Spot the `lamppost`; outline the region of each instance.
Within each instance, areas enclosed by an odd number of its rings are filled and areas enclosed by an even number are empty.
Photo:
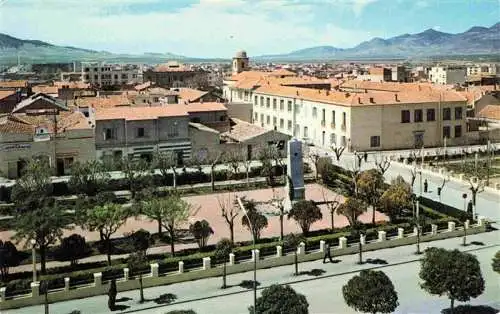
[[[256,243],[254,229],[250,219],[242,201],[240,197],[238,197],[237,200],[240,207],[244,214],[247,218],[251,231],[253,244],[253,258],[254,262],[253,273],[253,295],[254,313],[257,313],[256,302],[257,298],[256,279],[257,264]]]
[[[420,169],[417,173],[419,174],[419,195],[416,199],[416,217],[417,233],[416,252],[416,254],[421,254],[420,247],[420,229],[419,210],[419,201],[422,195],[422,172]]]
[[[37,282],[37,277],[36,260],[36,240],[32,238],[30,242],[32,246],[32,255],[33,273],[33,282]]]

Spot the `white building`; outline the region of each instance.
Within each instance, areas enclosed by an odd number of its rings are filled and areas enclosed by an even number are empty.
[[[429,73],[429,77],[430,81],[436,84],[446,85],[450,85],[459,84],[461,85],[465,83],[466,79],[466,68],[452,67],[436,66],[432,67]]]
[[[102,86],[125,85],[133,85],[142,83],[142,71],[140,67],[136,65],[119,65],[107,64],[95,62],[89,63],[82,63],[82,79],[84,83],[88,83],[92,85],[102,87]]]

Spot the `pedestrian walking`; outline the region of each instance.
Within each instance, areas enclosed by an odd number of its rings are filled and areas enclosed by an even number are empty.
[[[323,263],[327,263],[326,262],[327,257],[332,264],[333,262],[333,260],[331,256],[330,244],[328,243],[326,243],[325,248]]]
[[[424,184],[424,193],[427,193],[428,191],[428,183],[427,179],[425,179]]]

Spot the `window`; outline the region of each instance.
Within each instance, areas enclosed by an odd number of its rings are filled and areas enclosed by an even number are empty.
[[[346,138],[347,137],[343,136],[341,138],[341,146],[346,147],[347,141],[346,142]]]
[[[289,120],[287,122],[287,130],[290,131],[292,130],[292,122],[293,121]]]
[[[462,136],[462,126],[460,125],[456,125],[454,128],[455,138],[458,138]]]
[[[287,107],[287,111],[290,112],[292,111],[292,101],[288,101]]]
[[[324,146],[325,146],[325,133],[327,132],[323,131],[322,132],[321,145]]]
[[[268,114],[266,117],[266,123],[269,124],[270,124],[270,117]]]
[[[270,98],[268,97],[266,97],[266,108],[270,108]]]
[[[330,145],[335,145],[336,143],[336,135],[335,133],[331,133],[330,136]]]
[[[380,136],[371,136],[370,139],[370,147],[380,147]]]
[[[313,118],[316,118],[317,116],[317,108],[315,107],[313,107],[312,114]]]
[[[401,113],[401,123],[409,123],[410,121],[410,111],[408,110],[402,110]]]
[[[334,126],[336,122],[336,117],[334,109],[332,112],[331,120],[332,118],[331,122],[332,126]]]
[[[256,111],[254,115],[254,120],[257,121],[258,121],[258,114]]]
[[[430,121],[435,121],[435,109],[427,109],[427,119],[428,123]]]
[[[261,124],[262,123],[264,123],[264,116],[261,112],[260,117]]]
[[[122,74],[121,77],[123,79],[127,79],[127,74]]]
[[[280,107],[279,107],[282,112],[284,109],[284,101],[282,98],[280,101]]]
[[[443,108],[443,120],[451,120],[451,109],[449,108]]]
[[[179,136],[179,132],[177,124],[177,122],[174,122],[168,129],[167,137],[175,137]]]
[[[346,114],[344,111],[342,114],[342,124],[345,128],[346,122]]]
[[[282,129],[284,128],[284,119],[280,119],[280,127],[279,125],[280,129]]]
[[[306,138],[308,137],[308,128],[306,125],[303,130],[303,137]]]
[[[118,79],[118,75],[116,73],[114,76],[115,81],[116,80]]]
[[[137,127],[137,136],[135,137],[142,138],[140,137],[145,137],[145,129],[143,127],[139,127],[138,129]]]
[[[254,101],[254,102],[257,107],[258,103],[258,96],[255,96]]]
[[[115,139],[116,136],[115,129],[109,128],[105,128],[104,131],[104,140],[108,140]]]
[[[423,113],[422,109],[416,109],[414,112],[414,122],[422,122],[423,120]]]
[[[264,105],[264,98],[262,95],[260,98],[260,106],[263,107]]]
[[[461,120],[462,118],[462,107],[455,107],[455,120]]]
[[[321,119],[324,123],[326,119],[326,113],[325,109],[322,109],[322,117]]]
[[[450,138],[451,134],[450,136],[450,126],[444,126],[443,129],[443,138]]]
[[[273,110],[276,110],[277,108],[277,99],[275,98],[273,98]]]
[[[273,117],[273,125],[276,126],[277,124],[277,118],[275,117]]]

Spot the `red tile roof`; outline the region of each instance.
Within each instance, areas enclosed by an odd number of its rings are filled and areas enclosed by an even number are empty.
[[[106,120],[123,119],[128,121],[139,120],[150,120],[157,119],[161,117],[187,116],[188,114],[186,106],[184,105],[175,104],[175,105],[160,106],[152,107],[141,107],[137,106],[133,107],[123,107],[101,108],[96,108],[95,117],[96,120]]]

